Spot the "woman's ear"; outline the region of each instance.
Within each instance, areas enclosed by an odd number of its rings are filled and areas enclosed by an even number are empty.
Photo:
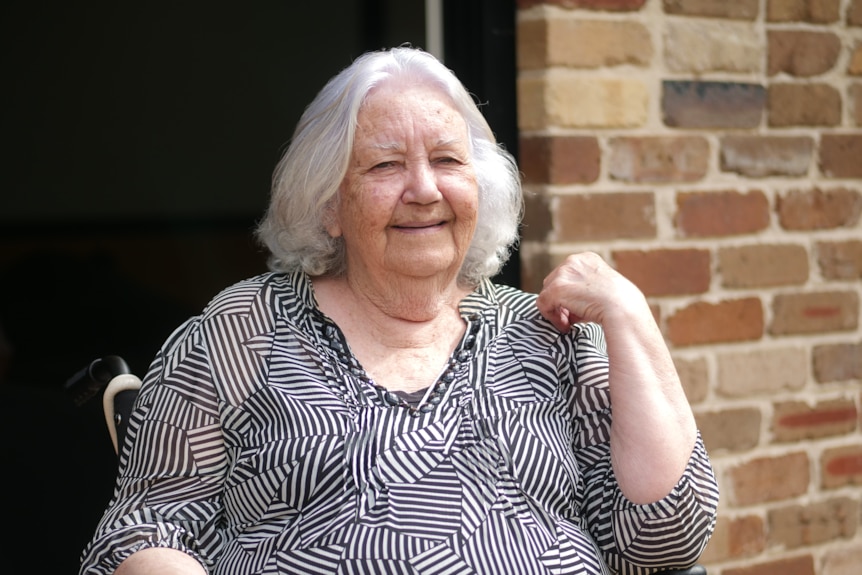
[[[324,211],[322,221],[324,228],[331,238],[336,238],[342,236],[342,230],[338,218],[337,209],[338,197],[337,195],[328,201],[323,208]]]

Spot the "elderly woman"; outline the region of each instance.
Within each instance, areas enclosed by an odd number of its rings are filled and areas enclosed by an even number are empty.
[[[646,573],[656,568],[694,564],[714,527],[718,493],[713,473],[669,354],[646,301],[636,287],[591,253],[572,256],[549,276],[539,296],[491,283],[515,242],[522,194],[515,163],[495,142],[492,132],[463,86],[440,62],[420,50],[400,48],[363,55],[329,82],[308,107],[275,174],[271,204],[258,234],[270,251],[272,272],[229,287],[170,337],[147,372],[121,458],[116,493],[83,556],[81,573],[184,573],[459,574]]]

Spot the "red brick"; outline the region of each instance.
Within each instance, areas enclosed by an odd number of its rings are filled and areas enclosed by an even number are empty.
[[[663,0],[663,6],[665,13],[679,15],[746,20],[754,20],[759,15],[759,0],[735,0],[731,2],[724,0]]]
[[[749,450],[757,446],[760,439],[761,411],[757,408],[733,408],[720,411],[696,414],[696,419],[707,449],[711,452],[722,450],[734,452]]]
[[[519,254],[521,263],[520,270],[520,282],[523,290],[533,293],[538,293],[542,289],[543,281],[553,268],[550,255],[545,249],[534,250],[530,250],[528,246],[522,246]]]
[[[683,182],[700,180],[706,175],[709,163],[709,144],[705,137],[697,136],[682,136],[680,137],[625,137],[615,138],[610,141],[610,149],[609,173],[612,178],[629,182]]]
[[[767,7],[767,22],[796,22],[829,23],[836,22],[840,17],[840,0],[768,0]]]
[[[852,485],[862,485],[862,445],[857,444],[840,447],[825,449],[820,458],[821,478],[822,488],[831,489]]]
[[[690,404],[695,404],[704,401],[707,397],[709,386],[709,374],[707,364],[705,358],[698,358],[691,360],[679,358],[674,358],[674,364],[678,373],[686,397]],[[657,322],[660,322],[660,317],[657,317]]]
[[[842,106],[841,93],[834,87],[827,84],[802,84],[783,83],[770,85],[767,92],[767,114],[769,127],[815,126],[837,126],[841,124]]]
[[[697,302],[675,312],[667,321],[668,338],[675,346],[685,346],[729,342],[750,341],[759,339],[763,336],[764,321],[762,304],[760,298],[746,298],[738,300],[727,300],[714,304],[706,302]]]
[[[812,138],[804,136],[726,136],[721,139],[720,159],[722,171],[738,173],[747,177],[790,176],[802,176],[807,174],[813,157],[814,145]]]
[[[542,194],[524,193],[524,215],[521,228],[521,238],[525,241],[538,241],[542,242],[546,241],[550,233],[553,229],[553,221],[548,199],[546,195]]]
[[[858,41],[854,47],[847,66],[847,74],[853,76],[858,76],[862,75],[862,41]]]
[[[852,26],[862,26],[862,0],[851,0],[850,4],[847,9],[847,23]]]
[[[709,290],[710,280],[710,254],[708,250],[688,249],[664,249],[649,251],[614,251],[612,255],[617,270],[637,285],[646,296],[662,296],[704,293]]]
[[[809,274],[808,251],[801,245],[754,244],[736,247],[720,248],[718,254],[718,268],[721,274],[721,282],[724,287],[737,288],[771,287],[785,285],[802,285],[808,280]]]
[[[774,442],[794,442],[807,439],[812,439],[846,434],[857,429],[858,415],[854,399],[837,399],[818,402],[813,408],[803,401],[792,401],[777,403],[774,408],[772,424],[773,438]]]
[[[815,545],[853,537],[857,531],[859,520],[859,502],[845,497],[803,505],[793,505],[771,509],[768,513],[768,542],[769,546],[793,549],[808,545]]]
[[[806,452],[798,452],[779,456],[758,458],[732,467],[729,471],[729,478],[732,485],[732,493],[735,504],[740,506],[757,504],[800,496],[807,492],[810,479],[809,460]]]
[[[518,9],[526,9],[538,5],[554,5],[569,9],[576,8],[605,11],[637,11],[645,4],[646,0],[517,0],[517,5]]]
[[[676,226],[685,237],[716,237],[756,233],[766,229],[770,222],[769,202],[764,193],[760,191],[754,191],[743,194],[734,190],[709,192],[685,192],[677,194],[677,213],[675,219]]]
[[[667,126],[681,128],[711,128],[716,129],[755,128],[760,125],[765,105],[765,90],[762,85],[730,82],[702,81],[679,81],[667,80],[662,83],[662,110],[664,122]]]
[[[596,181],[599,175],[600,163],[600,151],[597,138],[593,137],[561,136],[537,136],[535,137],[521,137],[519,144],[519,165],[524,175],[524,183],[529,184],[548,184],[559,185],[591,183]]]
[[[824,74],[833,68],[836,64],[841,51],[841,40],[835,33],[794,30],[773,30],[767,32],[768,40],[768,60],[767,71],[770,76],[783,73],[798,77],[810,77]]]
[[[862,379],[862,343],[836,343],[814,346],[812,353],[814,375],[817,382],[824,383],[857,379]]]
[[[802,556],[783,558],[765,562],[747,565],[743,567],[730,568],[722,570],[722,575],[818,575],[815,570],[813,557],[809,555]]]
[[[804,334],[854,330],[858,328],[859,304],[858,294],[854,291],[798,293],[794,294],[779,294],[774,297],[772,308],[773,321],[769,331],[774,335]]]
[[[848,89],[848,97],[852,107],[853,113],[852,115],[853,119],[853,123],[857,126],[862,127],[862,84],[853,84]]]
[[[627,192],[625,193],[608,193],[580,194],[572,196],[559,196],[554,212],[556,235],[556,241],[561,242],[593,241],[626,238],[655,238],[656,232],[655,197],[651,192]]]
[[[730,518],[725,514],[719,514],[714,532],[706,548],[699,561],[703,566],[731,559],[737,559],[755,556],[765,550],[766,544],[765,522],[759,515],[748,515]]]
[[[796,231],[806,231],[822,229],[832,229],[855,226],[862,212],[862,193],[851,189],[839,188],[824,190],[816,188],[808,190],[793,190],[777,198],[776,208],[781,226],[785,229]]]
[[[831,241],[817,242],[816,247],[817,256],[822,276],[829,280],[851,280],[862,279],[862,240],[849,240],[845,241]]]
[[[825,134],[821,136],[820,149],[820,169],[825,176],[835,178],[862,178],[862,164],[859,160],[862,156],[862,133],[855,133],[851,134]]]

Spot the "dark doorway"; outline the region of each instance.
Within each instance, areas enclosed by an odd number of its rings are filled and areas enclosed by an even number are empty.
[[[2,507],[15,522],[9,547],[31,571],[74,574],[80,553],[111,493],[116,463],[97,400],[79,409],[61,392],[64,380],[92,359],[105,354],[122,354],[135,372],[142,373],[166,335],[226,285],[265,270],[264,255],[252,240],[252,231],[267,202],[271,173],[304,107],[327,79],[364,51],[406,43],[425,47],[424,0],[339,0],[335,2],[249,2],[121,3],[100,0],[84,3],[5,3],[0,21],[5,91],[2,109],[5,143],[0,215],[0,433],[7,439],[1,453],[8,482]],[[446,61],[480,100],[500,140],[516,154],[514,91],[514,1],[453,0],[444,2]],[[517,256],[503,274],[502,281],[517,285]]]

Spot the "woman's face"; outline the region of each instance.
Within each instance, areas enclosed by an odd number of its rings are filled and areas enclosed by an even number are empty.
[[[451,282],[457,275],[473,235],[477,217],[478,193],[476,178],[470,156],[466,123],[444,93],[427,85],[392,84],[377,86],[368,96],[359,113],[352,154],[346,175],[339,189],[339,198],[327,231],[334,237],[343,236],[347,255],[347,274],[366,273],[376,280],[396,280],[398,275],[416,279],[434,276]]]

